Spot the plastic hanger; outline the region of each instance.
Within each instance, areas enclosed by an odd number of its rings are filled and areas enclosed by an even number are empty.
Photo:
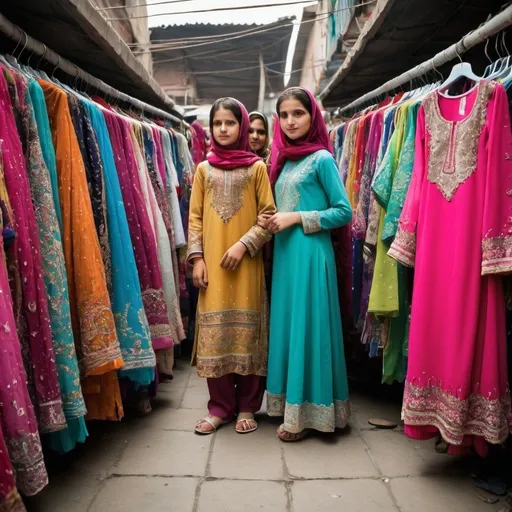
[[[457,53],[460,63],[456,64],[452,69],[450,74],[446,81],[439,87],[439,91],[442,93],[447,87],[456,81],[461,78],[466,78],[475,82],[475,83],[479,82],[483,78],[478,76],[473,72],[471,64],[468,62],[464,62],[458,53]]]

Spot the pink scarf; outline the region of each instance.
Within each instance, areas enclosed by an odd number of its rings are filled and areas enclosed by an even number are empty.
[[[324,149],[332,152],[332,146],[329,137],[328,132],[319,107],[312,93],[305,89],[302,89],[307,93],[311,100],[312,107],[311,120],[311,125],[308,133],[304,139],[294,143],[287,138],[280,126],[279,119],[275,116],[274,123],[275,127],[272,145],[271,165],[270,180],[272,184],[276,183],[283,168],[287,160],[296,161],[317,151]]]
[[[196,120],[191,124],[194,134],[192,144],[192,149],[193,159],[196,166],[200,163],[205,160],[207,151],[206,134],[202,126]]]
[[[211,145],[211,149],[207,156],[208,162],[214,167],[225,170],[231,170],[244,167],[248,167],[262,159],[250,151],[249,146],[249,128],[250,124],[248,112],[244,106],[236,100],[240,107],[242,114],[242,120],[240,124],[239,136],[237,142],[229,149],[218,144],[213,135],[213,119],[210,117]]]

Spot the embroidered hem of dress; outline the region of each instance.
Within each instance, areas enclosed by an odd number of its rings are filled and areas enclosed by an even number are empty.
[[[39,434],[37,432],[24,434],[18,439],[11,439],[6,442],[16,476],[16,483],[19,490],[26,496],[32,496],[40,492],[48,483],[48,477],[43,457],[41,444]]]
[[[415,266],[416,244],[416,234],[400,229],[399,229],[393,242],[388,252],[388,256],[405,266],[413,268]]]
[[[38,413],[38,417],[39,429],[41,433],[49,433],[64,430],[67,426],[62,404],[61,400],[55,400],[53,401],[39,404]]]
[[[507,273],[512,271],[512,236],[499,236],[497,237],[487,238],[482,241],[482,275]]]
[[[123,353],[123,357],[125,364],[122,370],[127,370],[145,368],[152,368],[156,366],[156,358],[153,348],[145,351],[145,355],[139,354],[127,354]]]
[[[482,437],[491,444],[502,444],[512,431],[511,401],[509,391],[502,397],[493,399],[475,393],[464,399],[459,398],[437,386],[422,387],[407,383],[404,394],[402,414],[402,418],[406,425],[418,427],[425,426],[433,426],[437,428],[444,440],[453,445],[461,445],[465,436],[478,436]]]
[[[350,408],[350,403],[348,399],[344,401],[336,400],[330,405],[324,405],[307,402],[300,404],[293,404],[287,403],[285,395],[277,395],[267,392],[267,414],[272,417],[284,417],[284,421],[283,426],[286,431],[292,433],[299,433],[306,429],[313,429],[322,432],[334,432],[336,428],[341,429],[346,428],[351,413]]]
[[[101,351],[93,352],[86,355],[84,353],[82,360],[79,361],[79,367],[85,376],[89,375],[105,365],[113,364],[116,367],[110,369],[119,369],[123,367],[122,356],[119,345],[107,348]],[[120,365],[118,361],[121,361]]]
[[[299,212],[301,217],[303,230],[305,234],[312,234],[321,231],[321,226],[320,215],[318,211],[309,211],[305,212]]]
[[[15,487],[7,495],[1,503],[0,501],[0,512],[27,512],[20,495]]]
[[[233,373],[244,376],[251,375],[261,376],[263,377],[267,376],[267,359],[260,356],[231,354],[218,357],[201,357],[197,356],[196,360],[193,364],[197,369],[198,376],[202,378],[218,378]]]

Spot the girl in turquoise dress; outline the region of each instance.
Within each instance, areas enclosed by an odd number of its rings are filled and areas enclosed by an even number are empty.
[[[258,221],[275,234],[270,329],[269,362],[267,387],[268,397],[267,409],[270,416],[284,416],[284,422],[276,432],[282,441],[297,441],[305,437],[312,429],[323,432],[330,432],[346,426],[350,413],[335,260],[330,231],[351,222],[352,211],[333,156],[327,130],[319,108],[311,94],[302,88],[290,88],[278,98],[277,113],[280,121],[276,123],[272,152],[271,180],[275,187],[275,195],[278,212],[271,217],[261,217]]]

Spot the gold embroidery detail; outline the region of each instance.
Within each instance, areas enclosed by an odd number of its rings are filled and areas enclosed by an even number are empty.
[[[272,234],[267,230],[259,226],[253,226],[240,240],[246,247],[251,257],[255,257],[256,255],[264,245],[266,243],[272,238]]]
[[[302,221],[303,230],[305,234],[310,234],[315,233],[321,231],[320,215],[318,211],[309,211],[307,212],[300,212],[301,217]]]
[[[187,262],[193,254],[203,254],[203,236],[202,232],[195,231],[189,230],[188,244],[187,251]]]
[[[417,426],[435,426],[447,442],[454,445],[461,445],[464,437],[470,435],[483,437],[486,441],[492,444],[501,444],[507,439],[511,426],[507,418],[511,418],[511,401],[509,391],[499,398],[490,398],[476,392],[464,399],[456,396],[437,386],[422,387],[407,383],[405,388],[402,415],[406,425]]]
[[[336,400],[330,405],[323,405],[306,402],[299,404],[291,404],[287,402],[285,395],[276,395],[271,393],[267,393],[267,412],[269,416],[284,417],[284,426],[285,430],[291,433],[299,433],[306,429],[314,429],[321,432],[332,432],[337,428],[345,428],[348,423],[350,415],[350,404],[348,400],[344,401]]]
[[[267,371],[268,319],[266,297],[265,295],[263,314],[257,311],[239,310],[230,310],[202,313],[198,313],[195,349],[198,374],[202,377],[215,378],[231,373],[236,373],[240,375],[256,375],[265,376]]]
[[[438,92],[433,92],[424,102],[424,107],[427,131],[430,135],[430,140],[428,146],[428,180],[437,186],[442,194],[448,201],[452,200],[459,186],[463,183],[475,172],[477,164],[479,138],[486,121],[487,104],[493,93],[495,86],[492,82],[482,81],[478,87],[477,97],[471,113],[465,119],[456,122],[447,120],[443,117],[439,107]]]
[[[211,205],[226,224],[242,207],[242,198],[244,190],[251,180],[253,175],[253,171],[252,167],[236,169],[229,171],[219,169],[209,166],[206,187],[207,191],[211,191],[212,194]]]
[[[495,274],[510,272],[512,271],[512,236],[499,236],[497,237],[489,238],[482,240],[482,275]]]
[[[415,263],[416,247],[416,234],[405,230],[399,227],[395,238],[388,252],[388,256],[394,259],[403,265],[409,267],[414,267]]]

